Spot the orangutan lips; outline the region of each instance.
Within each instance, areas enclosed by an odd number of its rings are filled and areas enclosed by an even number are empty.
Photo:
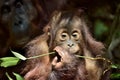
[[[62,59],[65,55],[63,54],[65,54],[65,50],[61,47],[59,46],[57,46],[53,49],[56,51],[56,55],[58,59],[57,61],[59,61],[57,62],[61,61],[61,57]]]

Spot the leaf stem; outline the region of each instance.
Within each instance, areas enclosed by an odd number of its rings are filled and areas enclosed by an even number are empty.
[[[35,56],[27,58],[28,59],[33,59],[41,57],[52,54],[55,54],[55,52],[50,52],[50,53],[38,55],[39,56]]]
[[[84,56],[76,55],[76,57],[84,58],[94,60],[101,60],[106,61],[111,64],[113,63],[109,60],[105,58],[99,57],[95,58],[89,57]]]

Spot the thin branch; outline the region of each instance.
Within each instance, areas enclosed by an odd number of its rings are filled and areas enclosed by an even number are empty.
[[[55,52],[50,52],[50,53],[38,55],[39,56],[35,56],[27,58],[28,59],[33,59],[45,56],[52,54],[55,54]]]
[[[76,55],[76,57],[84,58],[94,60],[101,60],[106,61],[111,64],[113,63],[109,60],[105,58],[99,57],[95,58],[89,57],[84,56]]]

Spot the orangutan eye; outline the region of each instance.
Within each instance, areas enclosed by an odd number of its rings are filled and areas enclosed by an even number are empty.
[[[72,36],[75,38],[78,36],[77,32],[76,34],[75,32]]]
[[[62,32],[64,33],[61,33],[61,38],[59,38],[63,41],[67,39],[68,38],[68,34],[66,32]]]
[[[73,31],[72,37],[76,40],[80,39],[79,38],[79,34],[76,30],[74,33]]]
[[[62,38],[66,38],[67,37],[67,33],[62,33],[61,36]]]

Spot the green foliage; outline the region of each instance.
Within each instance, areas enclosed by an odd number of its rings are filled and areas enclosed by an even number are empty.
[[[20,60],[26,60],[27,58],[16,52],[12,51],[11,52],[16,56],[14,57],[6,57],[0,58],[0,66],[2,67],[6,67],[4,68],[14,66],[18,64]]]
[[[120,29],[117,29],[114,33],[113,38],[116,38],[114,39],[119,38],[120,38]]]
[[[95,28],[94,31],[95,29],[95,34],[96,38],[97,38],[101,37],[103,33],[107,32],[108,30],[107,26],[100,20],[96,20],[95,24]]]
[[[26,60],[27,58],[22,55],[16,52],[12,51],[11,51],[14,55],[16,57],[22,60]]]
[[[13,80],[9,75],[6,71],[6,75],[9,80]]]
[[[6,67],[4,68],[17,65],[20,60],[18,59],[20,58],[12,57],[2,57],[4,58],[0,58],[0,66],[2,67]]]
[[[110,76],[111,79],[120,79],[120,73],[112,73]],[[111,68],[116,69],[120,69],[120,65],[118,64],[113,64],[112,63]]]
[[[117,69],[120,69],[120,65],[118,64],[113,64],[112,63],[111,68]]]
[[[16,78],[16,80],[24,80],[24,78],[18,74],[17,73],[13,73],[13,74]]]
[[[19,75],[20,74],[14,73],[13,74],[16,78],[16,80],[24,80],[24,78]],[[6,71],[6,75],[9,80],[13,80],[9,75]]]
[[[6,67],[4,68],[9,67],[17,65],[20,60],[26,60],[27,58],[16,52],[12,51],[11,52],[16,56],[14,57],[6,57],[0,58],[0,66],[2,67]],[[24,80],[23,77],[22,77],[18,74],[17,73],[13,73],[13,74],[16,78],[16,80]],[[9,75],[6,71],[6,76],[7,76],[9,80],[13,80]]]
[[[120,77],[120,73],[114,73],[112,74],[111,74],[110,78],[113,79],[119,79]]]

